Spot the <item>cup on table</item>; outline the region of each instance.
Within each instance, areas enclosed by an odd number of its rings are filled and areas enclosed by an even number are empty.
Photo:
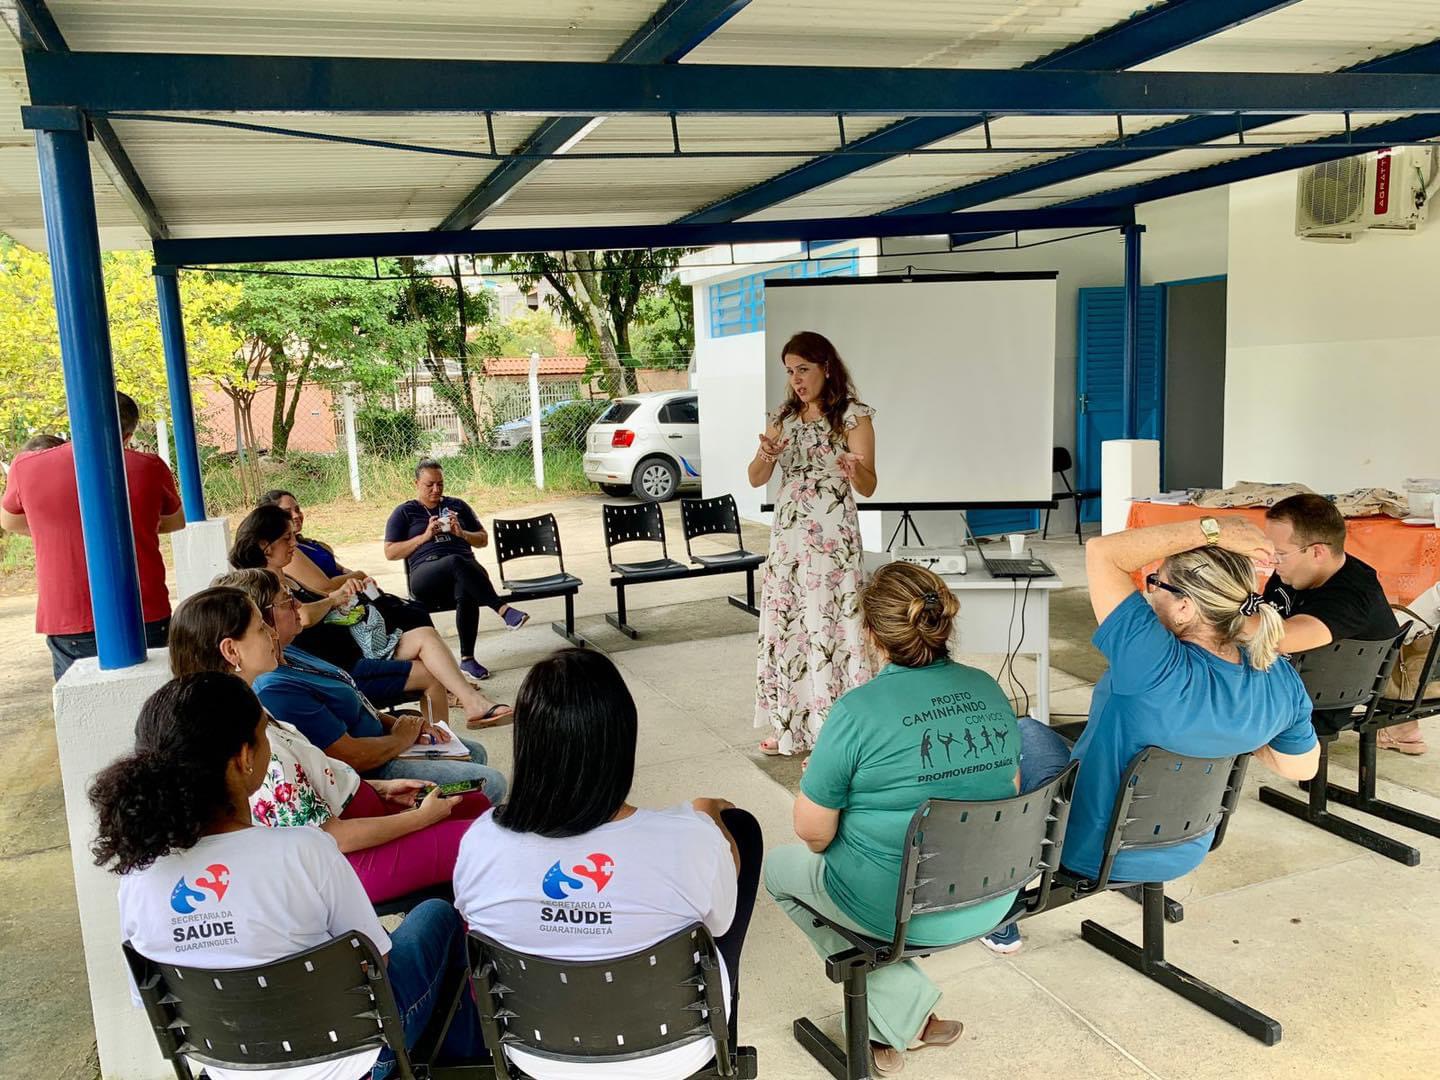
[[[1007,535],[1011,555],[1017,557],[1023,556],[1025,552],[1026,535],[1019,533]]]
[[[1440,528],[1440,492],[1433,496],[1431,509],[1432,515],[1432,519],[1437,529]]]

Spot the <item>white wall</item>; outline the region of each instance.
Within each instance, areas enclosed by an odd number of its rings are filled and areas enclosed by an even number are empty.
[[[1297,481],[1329,494],[1361,486],[1403,487],[1404,478],[1440,475],[1440,440],[1434,439],[1434,416],[1440,403],[1440,219],[1412,235],[1367,234],[1351,245],[1299,240],[1293,235],[1295,173],[1249,181],[1231,188],[1227,346],[1225,481]]]
[[[1057,270],[1059,274],[1056,316],[1054,431],[1056,444],[1075,450],[1078,289],[1087,287],[1123,285],[1124,275],[1123,238],[1114,231],[1019,250],[945,253],[942,248],[931,254],[896,254],[879,258],[879,273],[900,272],[909,264],[924,270],[989,271]],[[1147,227],[1142,237],[1142,282],[1151,284],[1225,274],[1227,265],[1227,191],[1221,188],[1137,206],[1136,220]],[[936,243],[935,237],[885,240],[886,251],[914,253]],[[1073,504],[1064,503],[1051,514],[1051,535],[1073,529]],[[933,529],[944,544],[952,542],[954,530],[936,522]],[[1027,243],[1065,235],[1059,233],[1025,233],[1022,238]],[[931,544],[932,526],[921,525],[924,537]],[[979,246],[991,246],[1005,242],[997,238]]]

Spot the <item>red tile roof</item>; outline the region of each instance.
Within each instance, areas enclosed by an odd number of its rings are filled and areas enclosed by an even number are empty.
[[[486,358],[484,362],[484,374],[489,377],[528,377],[530,361],[528,357],[501,357],[499,358]],[[539,375],[583,375],[589,361],[585,356],[571,357],[541,357],[539,363]]]

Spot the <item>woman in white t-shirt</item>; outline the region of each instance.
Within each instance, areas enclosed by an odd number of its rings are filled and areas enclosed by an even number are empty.
[[[663,810],[638,808],[627,801],[633,779],[637,736],[637,710],[618,670],[602,653],[568,648],[533,666],[522,685],[515,706],[513,781],[505,804],[475,820],[462,842],[455,870],[456,905],[469,927],[515,950],[556,960],[610,959],[635,953],[699,921],[713,933],[728,978],[725,987],[733,1042],[740,953],[754,903],[763,845],[755,817],[719,799],[700,799]],[[506,1049],[514,1063],[538,1080],[678,1080],[703,1068],[714,1056],[714,1040],[705,1040],[634,1061],[561,1064],[515,1049]],[[582,919],[572,924],[564,914],[593,912],[604,906],[610,932],[601,936]]]
[[[478,791],[454,798],[441,798],[436,788],[420,799],[426,784],[417,780],[363,780],[348,764],[328,756],[294,727],[272,720],[268,730],[269,768],[249,800],[256,824],[268,826],[313,826],[330,834],[354,869],[372,902],[378,903],[450,881],[460,842],[470,821],[489,807],[488,797]],[[222,586],[202,590],[180,603],[171,620],[169,648],[172,673],[178,677],[206,671],[233,672],[247,684],[276,666],[275,611],[262,612],[243,590]]]
[[[138,952],[156,962],[205,969],[247,967],[281,959],[353,931],[364,933],[387,958],[387,971],[403,1023],[407,1048],[420,1039],[440,992],[464,971],[464,928],[452,907],[435,899],[416,906],[393,935],[386,936],[356,875],[331,838],[317,830],[254,828],[249,799],[264,781],[270,766],[269,722],[253,692],[240,679],[224,673],[202,673],[171,680],[146,701],[137,724],[135,752],[102,770],[88,793],[98,816],[98,834],[92,848],[97,863],[122,876],[119,892],[121,934]],[[380,1080],[394,1071],[392,1051],[367,1050],[336,1062],[257,1072],[206,1067],[214,1080],[352,1080],[365,1075]],[[484,1049],[472,1008],[460,1008],[440,1056],[470,1059]]]

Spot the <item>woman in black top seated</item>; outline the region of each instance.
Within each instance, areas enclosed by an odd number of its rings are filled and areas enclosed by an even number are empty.
[[[386,524],[384,554],[387,560],[405,560],[411,595],[437,609],[455,608],[461,658],[460,669],[475,679],[486,679],[490,673],[473,657],[481,607],[492,608],[510,630],[519,629],[529,618],[527,613],[502,602],[472,550],[489,544],[488,534],[470,506],[461,499],[445,496],[443,469],[439,462],[426,457],[416,466],[416,498],[396,507]]]

